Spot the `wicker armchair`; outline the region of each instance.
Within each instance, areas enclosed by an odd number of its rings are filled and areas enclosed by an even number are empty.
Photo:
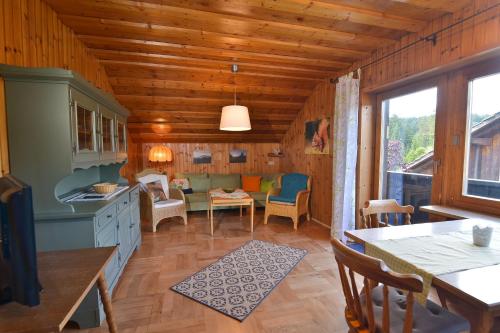
[[[309,201],[311,189],[311,177],[299,174],[290,174],[278,177],[278,188],[273,188],[267,193],[265,211],[264,224],[267,224],[269,215],[271,215],[290,217],[293,221],[295,231],[297,228],[300,216],[306,214],[307,219],[309,222],[311,215],[310,217]],[[280,201],[280,196],[282,193],[282,182],[292,181],[294,177],[298,177],[307,177],[305,189],[298,190],[293,198],[289,199],[288,202]],[[286,183],[284,187],[287,187]]]
[[[136,180],[142,184],[143,184],[140,196],[140,208],[141,220],[146,220],[151,224],[153,232],[156,232],[157,224],[164,219],[177,216],[182,217],[185,225],[187,225],[187,217],[184,193],[180,190],[176,189],[168,189],[168,177],[152,169],[146,169],[136,175]],[[159,181],[160,181],[164,192],[167,197],[167,200],[155,202],[153,193],[147,189],[146,185],[149,183]]]

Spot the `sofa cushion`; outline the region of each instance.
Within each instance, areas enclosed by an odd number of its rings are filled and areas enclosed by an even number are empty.
[[[261,176],[243,176],[241,177],[242,181],[242,187],[245,192],[259,192],[260,188]]]
[[[241,188],[240,174],[210,174],[209,178],[211,181],[211,188],[216,188],[229,189],[233,190],[236,189]]]
[[[209,190],[210,186],[210,178],[207,178],[204,173],[201,175],[192,175],[188,177],[193,192],[202,192],[206,193]]]
[[[202,192],[198,192],[196,193],[186,194],[185,196],[186,202],[190,203],[201,202],[206,202],[207,200],[207,194]]]
[[[307,184],[308,176],[302,174],[296,173],[290,173],[292,174],[287,174],[282,177],[282,188],[280,193],[280,197],[288,198],[287,202],[295,202],[296,195],[299,191],[307,189]],[[276,201],[282,201],[281,199]]]
[[[271,189],[274,187],[275,182],[274,180],[270,180],[262,179],[261,181],[260,188],[260,192],[262,192],[266,193]]]

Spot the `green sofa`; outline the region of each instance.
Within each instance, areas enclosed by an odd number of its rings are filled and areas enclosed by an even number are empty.
[[[239,174],[212,174],[176,173],[174,178],[187,178],[193,191],[193,194],[185,194],[186,204],[187,211],[202,211],[208,209],[208,202],[207,191],[214,188],[233,189],[242,188],[241,175]],[[249,192],[249,195],[254,198],[256,207],[265,207],[267,192]],[[277,184],[277,179],[281,174],[243,174],[246,175],[257,175],[266,180],[274,180],[275,184]],[[215,209],[223,209],[226,207],[218,207]],[[231,209],[235,207],[227,207]]]

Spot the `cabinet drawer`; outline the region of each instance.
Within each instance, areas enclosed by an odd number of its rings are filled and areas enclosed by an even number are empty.
[[[115,223],[109,223],[101,230],[100,230],[96,236],[96,246],[99,247],[115,246],[117,243],[117,228],[116,219],[114,219]]]
[[[97,224],[98,228],[101,228],[108,224],[109,222],[113,221],[116,217],[117,212],[116,211],[116,206],[113,204],[97,217]]]
[[[139,190],[140,190],[138,186],[137,188],[136,188],[130,192],[130,202],[133,202],[139,199]]]
[[[117,201],[117,209],[118,213],[119,213],[125,209],[126,208],[127,208],[130,202],[130,198],[128,193],[125,193],[127,194],[120,196]]]

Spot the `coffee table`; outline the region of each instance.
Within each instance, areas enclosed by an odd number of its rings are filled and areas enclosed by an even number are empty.
[[[215,207],[240,206],[240,217],[242,217],[242,206],[249,206],[251,211],[250,214],[250,220],[251,232],[253,233],[254,207],[254,200],[251,196],[246,193],[242,192],[242,197],[236,198],[224,197],[224,195],[218,196],[216,191],[212,190],[208,192],[209,205],[208,214],[210,220],[211,230],[211,234],[213,237],[213,208]]]

